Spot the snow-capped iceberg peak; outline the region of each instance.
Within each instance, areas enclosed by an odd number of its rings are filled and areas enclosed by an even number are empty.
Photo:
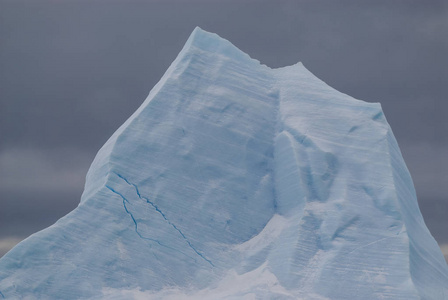
[[[448,269],[440,250],[426,227],[419,210],[413,184],[395,139],[379,104],[356,100],[331,88],[313,75],[301,64],[275,69],[262,65],[219,36],[196,28],[178,56],[138,110],[119,128],[99,151],[87,175],[85,189],[79,207],[52,226],[26,239],[0,260],[0,298],[63,299],[87,298],[96,299],[434,299],[448,299]]]

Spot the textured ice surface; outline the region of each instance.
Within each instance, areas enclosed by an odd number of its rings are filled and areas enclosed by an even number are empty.
[[[331,88],[311,74],[302,64],[273,70],[250,58],[227,41],[197,28],[173,63],[142,105],[113,135],[98,153],[87,175],[85,190],[78,208],[50,227],[26,239],[0,260],[0,298],[61,299],[91,298],[96,299],[429,299],[448,299],[448,269],[440,250],[426,227],[419,210],[412,181],[394,137],[379,104],[358,101]]]

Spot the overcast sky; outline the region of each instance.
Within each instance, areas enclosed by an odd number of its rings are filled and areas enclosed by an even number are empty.
[[[419,199],[419,204],[429,229],[448,254],[448,1],[390,1],[315,1],[217,1],[136,1],[0,0],[0,256],[21,239],[50,225],[77,206],[83,189],[85,174],[97,151],[108,138],[142,102],[176,56],[195,26],[214,32],[227,39],[252,57],[271,67],[281,67],[301,61],[314,74],[333,87],[356,98],[370,102],[380,102],[397,139],[414,181]]]

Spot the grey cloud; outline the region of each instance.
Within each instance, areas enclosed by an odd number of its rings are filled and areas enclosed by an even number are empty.
[[[23,238],[28,236],[33,233],[43,229],[53,224],[59,219],[74,209],[79,203],[82,190],[74,191],[46,191],[38,190],[28,191],[5,189],[1,189],[0,229],[0,238],[11,236]]]
[[[83,188],[86,173],[92,159],[91,155],[73,149],[65,148],[47,150],[23,148],[12,148],[0,151],[0,190],[10,189],[14,190],[29,191],[38,190],[50,192],[55,191],[77,191]]]
[[[11,148],[0,151],[0,202],[1,206],[0,213],[0,238],[13,236],[17,239],[21,239],[54,223],[58,219],[75,208],[79,202],[84,183],[87,170],[94,156],[80,150],[67,148],[57,148],[49,150],[30,148]]]
[[[448,171],[448,145],[443,145],[443,146],[426,143],[417,143],[413,144],[402,144],[401,149],[409,170],[415,182],[415,187],[418,195],[422,198],[426,197],[434,199],[435,198],[442,199],[448,196]],[[448,205],[447,207],[447,214],[448,212]]]

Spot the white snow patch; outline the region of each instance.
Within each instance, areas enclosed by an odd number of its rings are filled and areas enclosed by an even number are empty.
[[[294,294],[287,291],[278,281],[275,275],[268,270],[267,266],[267,262],[258,268],[250,272],[243,274],[238,274],[232,269],[216,286],[202,290],[197,290],[165,289],[157,292],[149,291],[143,291],[137,288],[128,290],[123,290],[111,288],[103,288],[103,299],[133,299],[137,300],[144,299],[185,300],[208,299],[241,299],[245,300],[260,299],[259,297],[264,294],[275,294],[287,298],[295,299]]]

